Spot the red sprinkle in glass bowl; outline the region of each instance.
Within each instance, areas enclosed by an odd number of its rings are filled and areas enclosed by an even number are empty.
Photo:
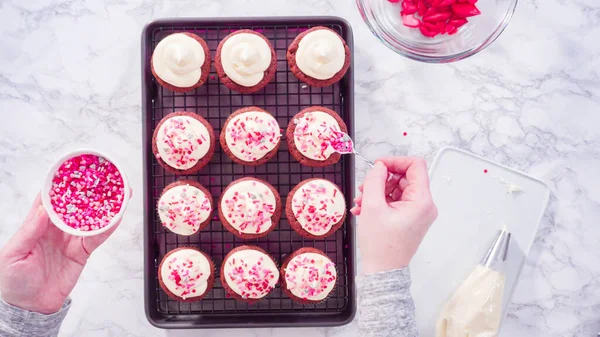
[[[107,231],[120,221],[127,207],[131,194],[131,190],[126,176],[120,165],[106,154],[90,149],[80,149],[62,156],[51,166],[45,179],[42,191],[42,203],[50,219],[56,227],[69,234],[77,236],[93,236]]]
[[[463,26],[453,35],[444,34],[437,35],[433,38],[424,36],[418,28],[407,27],[403,24],[401,14],[403,1],[375,0],[356,0],[359,12],[367,25],[374,35],[378,38],[388,47],[399,54],[414,60],[430,63],[445,63],[457,61],[473,55],[482,50],[498,38],[507,26],[515,10],[518,0],[479,0],[476,4],[481,14],[468,18],[469,22]]]

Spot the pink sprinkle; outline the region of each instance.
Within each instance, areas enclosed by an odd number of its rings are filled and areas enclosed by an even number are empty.
[[[281,135],[279,126],[274,118],[268,118],[250,117],[247,115],[238,117],[233,122],[228,123],[225,132],[234,140],[229,146],[239,149],[243,160],[250,161],[256,160],[255,154],[252,153],[257,149],[260,151],[267,151],[280,141]],[[272,144],[267,147],[267,143]]]
[[[488,170],[486,169],[484,169],[484,173],[488,173]]]
[[[108,225],[112,219],[121,209],[124,196],[124,185],[122,177],[115,165],[104,158],[89,154],[84,154],[69,159],[62,164],[52,180],[52,186],[50,194],[52,207],[56,213],[61,215],[64,222],[69,226],[78,230],[85,231],[97,230]]]
[[[406,136],[407,136],[407,132],[404,132],[403,135]]]

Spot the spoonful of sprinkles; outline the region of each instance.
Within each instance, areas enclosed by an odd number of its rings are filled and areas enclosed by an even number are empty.
[[[350,136],[344,132],[331,129],[333,136],[329,141],[332,147],[337,153],[344,154],[353,154],[358,157],[364,160],[370,167],[374,167],[375,163],[358,153],[355,148],[352,140]]]

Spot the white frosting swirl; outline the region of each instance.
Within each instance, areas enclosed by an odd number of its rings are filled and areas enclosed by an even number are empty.
[[[320,254],[312,253],[303,253],[293,258],[286,267],[285,274],[286,285],[292,294],[299,298],[314,301],[319,301],[325,299],[335,286],[337,275],[335,264],[328,258]]]
[[[175,169],[184,170],[191,168],[202,158],[207,154],[210,148],[210,134],[207,128],[201,122],[194,118],[186,116],[175,116],[166,120],[159,129],[157,135],[156,140],[159,157],[167,164]]]
[[[314,235],[320,236],[328,233],[334,225],[340,221],[345,214],[346,209],[346,205],[344,197],[341,191],[332,183],[323,179],[318,179],[303,184],[294,194],[292,198],[292,211],[295,217],[304,230]]]
[[[261,36],[250,33],[240,33],[238,34],[230,35],[224,43],[221,50],[221,61],[224,72],[234,82],[245,87],[251,87],[257,85],[264,77],[264,73],[269,67],[271,63],[271,47]]]
[[[298,151],[308,158],[320,161],[324,161],[328,159],[335,150],[331,145],[331,139],[337,139],[337,135],[331,130],[341,131],[338,123],[330,114],[320,111],[312,111],[306,113],[301,117],[293,121],[296,125],[294,132],[294,142]]]
[[[240,159],[247,162],[252,162],[262,158],[276,147],[280,140],[281,136],[281,131],[278,123],[273,116],[267,113],[259,111],[249,111],[238,115],[232,118],[227,124],[225,131],[225,138],[227,146],[233,155]]]
[[[167,289],[176,296],[186,299],[201,296],[206,292],[208,285],[208,280],[212,272],[209,260],[205,256],[195,249],[182,249],[167,255],[164,260],[160,271],[162,281]]]
[[[197,232],[201,224],[205,222],[210,216],[212,212],[212,207],[210,201],[204,192],[194,186],[188,185],[180,185],[169,189],[161,196],[158,202],[158,209],[159,217],[164,226],[176,234],[188,236]]]
[[[161,40],[157,45],[154,51],[152,59],[152,65],[157,76],[164,81],[174,86],[184,88],[193,86],[200,80],[202,73],[201,68],[205,61],[205,52],[203,46],[195,39],[183,33],[176,33],[168,36]]]
[[[276,285],[279,279],[279,272],[277,267],[271,258],[267,255],[259,251],[252,249],[245,249],[233,253],[224,263],[224,273],[223,277],[231,290],[238,294],[245,299],[257,299],[262,298],[268,294]]]
[[[296,63],[299,69],[305,74],[319,80],[326,80],[331,78],[343,68],[346,59],[344,43],[338,35],[327,29],[318,29],[307,34],[300,40],[295,57]]]
[[[275,211],[276,203],[276,199],[269,187],[261,182],[253,179],[237,182],[228,188],[222,197],[220,206],[223,214],[228,223],[240,233],[253,234],[260,234],[269,230],[273,225],[271,218]]]

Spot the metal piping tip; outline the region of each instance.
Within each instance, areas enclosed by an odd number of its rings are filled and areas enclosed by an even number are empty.
[[[508,249],[511,237],[511,233],[507,231],[506,226],[501,230],[498,230],[495,238],[491,246],[485,255],[481,262],[482,265],[488,267],[492,267],[507,260]]]

